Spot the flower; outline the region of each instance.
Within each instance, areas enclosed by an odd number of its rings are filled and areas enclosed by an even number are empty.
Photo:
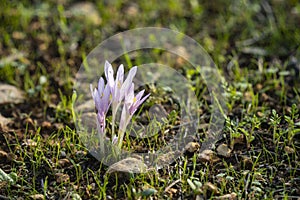
[[[105,132],[105,117],[107,112],[109,108],[111,103],[110,96],[110,89],[107,83],[105,86],[104,79],[101,77],[99,80],[98,84],[98,88],[93,90],[92,85],[90,85],[90,89],[92,94],[93,100],[94,98],[95,105],[97,112],[97,121],[99,124],[101,134]]]
[[[129,72],[125,81],[124,80],[124,68],[122,64],[119,67],[117,72],[116,79],[114,79],[114,72],[111,64],[107,61],[105,63],[105,76],[106,78],[111,91],[112,105],[112,141],[115,136],[114,126],[115,124],[115,119],[117,111],[121,103],[125,96],[125,92],[128,91],[129,88],[132,83],[132,82],[137,70],[136,66],[132,67]]]
[[[98,87],[93,90],[92,84],[90,88],[97,112],[97,128],[100,135],[100,149],[104,152],[105,133],[106,117],[107,112],[112,105],[112,126],[111,143],[117,148],[121,149],[122,143],[124,136],[126,128],[133,115],[136,111],[139,106],[147,99],[150,94],[147,95],[142,98],[144,90],[140,91],[135,97],[134,94],[134,86],[133,79],[137,71],[137,67],[135,66],[131,68],[124,82],[124,66],[121,64],[118,69],[116,76],[116,79],[114,79],[114,72],[111,64],[106,60],[104,68],[105,76],[108,84],[105,84],[104,80],[101,76],[98,82]],[[124,99],[124,104],[123,109],[121,115],[119,127],[118,136],[116,136],[114,131],[116,116],[118,109],[122,103]]]
[[[134,83],[131,83],[131,85],[127,92],[127,94],[125,97],[125,102],[122,110],[120,122],[119,131],[119,138],[118,142],[119,148],[121,148],[124,135],[125,131],[126,128],[133,115],[136,111],[139,106],[151,95],[149,94],[147,95],[142,98],[143,95],[145,90],[140,91],[135,97],[134,94]]]
[[[118,107],[119,107],[122,100],[124,99],[125,93],[129,88],[130,87],[137,70],[137,67],[135,66],[131,68],[125,81],[123,83],[124,77],[124,68],[122,64],[119,67],[117,73],[115,81],[113,76],[114,72],[112,66],[107,60],[105,63],[105,75],[108,82],[109,88],[110,86],[112,97],[112,106],[113,112],[116,112]]]
[[[134,94],[134,83],[132,83],[131,86],[128,91],[128,95],[126,96],[125,97],[125,104],[128,109],[128,111],[131,116],[135,113],[137,109],[150,95],[151,94],[146,95],[145,97],[141,99],[141,98],[143,95],[145,90],[140,91],[135,97]]]

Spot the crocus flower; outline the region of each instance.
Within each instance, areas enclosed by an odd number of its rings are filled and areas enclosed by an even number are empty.
[[[90,85],[90,89],[92,94],[93,100],[94,98],[95,105],[97,112],[97,121],[99,124],[100,129],[99,131],[103,134],[105,131],[105,120],[106,114],[109,108],[111,103],[110,96],[110,89],[107,83],[105,86],[104,79],[101,77],[99,80],[98,84],[98,88],[93,90],[92,85]]]
[[[127,92],[127,94],[125,97],[125,101],[121,115],[120,123],[119,128],[119,138],[118,142],[119,148],[121,148],[123,139],[125,132],[127,126],[133,115],[136,111],[139,106],[148,98],[150,94],[147,95],[142,98],[143,95],[145,90],[140,91],[135,97],[134,94],[134,83],[131,83],[131,85]]]
[[[128,91],[129,87],[130,87],[137,70],[137,67],[135,66],[131,68],[125,81],[124,80],[124,68],[122,64],[119,66],[115,81],[113,76],[114,72],[112,66],[109,62],[106,61],[105,66],[105,75],[108,82],[108,84],[111,90],[112,96],[112,106],[115,107],[120,104],[123,99],[125,95],[125,92]]]
[[[117,111],[121,103],[125,96],[125,92],[128,91],[129,87],[130,87],[137,70],[136,66],[132,67],[129,72],[125,81],[124,80],[124,69],[123,65],[120,65],[117,72],[116,79],[114,79],[114,72],[111,64],[107,61],[105,63],[105,75],[112,94],[112,140],[115,136],[114,126],[115,124],[115,119]]]
[[[139,106],[148,98],[149,94],[142,98],[144,90],[140,91],[135,97],[134,94],[134,88],[133,79],[136,74],[137,70],[136,66],[131,68],[124,82],[124,69],[123,64],[119,66],[116,76],[116,79],[114,79],[114,72],[111,64],[106,61],[104,70],[107,83],[106,85],[102,76],[99,80],[97,89],[93,89],[91,84],[90,87],[92,95],[94,100],[97,111],[97,127],[100,137],[100,148],[104,153],[104,143],[106,140],[105,134],[106,116],[108,110],[112,105],[112,133],[111,142],[114,146],[117,153],[121,148],[126,128],[133,115],[136,111]],[[122,102],[124,103],[123,109],[121,115],[118,136],[116,136],[114,131],[116,114]]]
[[[140,91],[135,97],[134,94],[134,83],[132,83],[131,86],[128,91],[128,95],[126,96],[125,97],[125,104],[128,109],[129,115],[131,115],[132,116],[136,111],[139,106],[148,98],[150,94],[149,94],[142,98],[143,95],[145,90]]]

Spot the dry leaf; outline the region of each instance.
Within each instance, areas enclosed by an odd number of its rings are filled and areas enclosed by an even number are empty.
[[[70,180],[70,178],[68,174],[58,173],[55,174],[56,178],[56,180],[59,184],[60,183],[66,182]]]
[[[295,149],[292,148],[288,146],[286,146],[285,145],[284,150],[287,154],[290,154],[295,153]]]
[[[8,154],[4,151],[0,150],[0,159],[2,160],[8,158]]]
[[[211,183],[209,182],[205,183],[203,186],[203,190],[207,190],[215,194],[218,194],[219,192],[217,187]]]
[[[71,164],[69,160],[65,158],[58,160],[58,165],[61,167],[66,167],[70,165]]]
[[[42,127],[45,128],[51,128],[51,123],[47,121],[43,121],[45,122],[42,122]]]
[[[8,131],[9,129],[7,125],[13,122],[14,121],[10,118],[3,117],[0,113],[0,129],[2,129],[4,131]]]
[[[222,200],[236,200],[237,198],[237,194],[233,192],[230,194],[226,194],[215,198],[215,199]]]

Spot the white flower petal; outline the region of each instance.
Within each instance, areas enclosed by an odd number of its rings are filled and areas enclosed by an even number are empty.
[[[100,97],[102,93],[103,93],[105,84],[104,81],[104,80],[101,76],[98,82],[98,90]]]
[[[120,89],[122,84],[123,84],[124,76],[124,68],[123,64],[121,64],[118,69],[116,77],[116,83],[119,87]]]
[[[115,87],[114,86],[114,78],[113,76],[114,72],[111,64],[107,61],[105,63],[105,75],[108,83],[111,88]]]

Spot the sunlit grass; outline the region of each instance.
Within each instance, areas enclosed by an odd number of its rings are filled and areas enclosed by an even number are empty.
[[[296,1],[233,1],[200,2],[192,0],[179,2],[167,1],[152,3],[145,1],[135,3],[128,1],[100,2],[93,4],[101,19],[99,23],[72,15],[72,6],[76,2],[62,1],[58,3],[51,1],[33,2],[25,1],[18,2],[1,2],[0,49],[0,81],[14,85],[26,92],[26,101],[18,105],[0,105],[1,115],[15,119],[9,131],[2,131],[0,125],[1,141],[0,168],[9,175],[18,174],[15,181],[0,181],[0,197],[27,199],[37,194],[43,195],[45,199],[77,199],[118,199],[122,198],[133,199],[143,198],[164,199],[178,198],[193,199],[197,196],[206,199],[228,195],[235,195],[237,199],[266,199],[299,197],[300,156],[299,85],[300,4]],[[153,26],[170,28],[184,33],[198,41],[213,59],[226,81],[223,85],[228,111],[221,138],[215,145],[226,144],[232,151],[229,157],[220,156],[215,148],[212,161],[204,162],[199,159],[200,152],[186,153],[177,158],[172,164],[163,168],[151,169],[146,174],[136,174],[123,182],[112,175],[106,174],[107,167],[91,156],[80,140],[75,128],[72,104],[76,100],[72,97],[75,75],[86,55],[102,41],[115,34],[128,29],[147,26]],[[189,80],[199,102],[200,125],[209,123],[212,110],[209,91],[197,70],[190,68],[188,64],[161,50],[154,49],[143,52],[133,52],[119,57],[115,64],[123,63],[127,66],[141,65],[150,62],[167,63],[176,69]],[[160,138],[175,131],[174,127],[180,125],[180,115],[174,103],[163,89],[150,85],[148,89],[152,93],[145,107],[150,107],[157,103],[167,106],[170,111],[165,125],[152,138],[140,139],[126,136],[124,148],[134,150],[146,147],[153,151],[165,145],[166,141]],[[200,143],[204,140],[207,131],[205,127],[198,131],[196,141]],[[135,120],[149,117],[149,113],[141,111]]]

